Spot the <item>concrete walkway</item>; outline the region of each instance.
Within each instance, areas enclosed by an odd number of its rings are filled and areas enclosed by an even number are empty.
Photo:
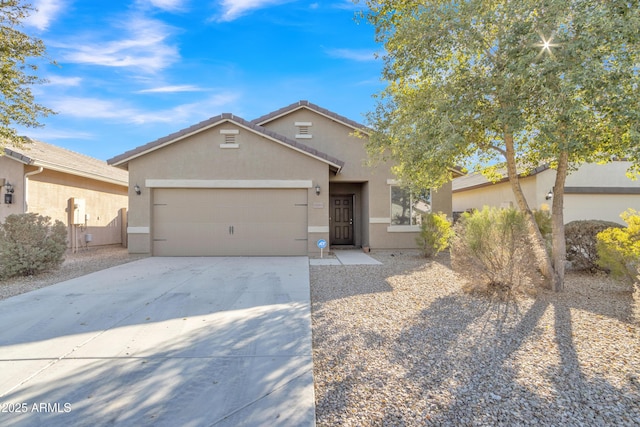
[[[310,259],[310,265],[381,265],[381,263],[365,253],[361,250],[337,250],[333,252],[335,258]]]
[[[308,257],[283,258],[148,258],[95,273],[5,300],[0,302],[0,403],[0,426],[99,426],[103,425],[152,426],[246,426],[269,425],[311,426],[315,424],[308,265]]]

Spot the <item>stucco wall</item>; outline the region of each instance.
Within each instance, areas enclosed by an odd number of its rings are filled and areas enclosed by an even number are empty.
[[[508,207],[511,206],[516,207],[517,205],[511,186],[509,182],[499,182],[499,183],[463,191],[459,191],[453,192],[452,199],[453,212],[462,212],[471,209],[480,209],[484,206]],[[536,182],[540,174],[537,175],[521,178],[520,182],[524,195],[532,209],[548,209],[550,204],[545,198],[545,196],[551,188],[547,185]]]
[[[6,191],[4,187],[0,188],[0,221],[4,222],[4,219],[9,215],[23,213],[24,206],[23,191],[23,176],[24,164],[8,158],[3,155],[0,158],[0,181],[3,179],[14,186],[13,200],[12,204],[4,204],[4,198]]]
[[[396,179],[391,170],[392,162],[379,162],[369,167],[367,153],[365,147],[365,139],[354,135],[354,130],[350,127],[306,109],[301,109],[265,124],[265,127],[294,139],[299,129],[294,123],[313,123],[309,128],[310,138],[298,139],[303,143],[345,161],[345,165],[338,175],[330,174],[330,180],[333,184],[350,182],[360,184],[363,190],[359,197],[362,201],[361,214],[362,227],[356,229],[356,245],[368,246],[372,248],[415,248],[416,228],[406,228],[401,231],[396,227],[393,232],[389,231],[391,213],[390,186],[389,181]],[[432,208],[434,212],[443,212],[449,216],[452,216],[451,184],[449,183],[433,193]],[[341,192],[343,187],[336,186]]]
[[[265,127],[287,137],[295,140],[299,128],[295,126],[296,122],[311,122],[312,124],[309,128],[310,138],[296,139],[300,142],[344,161],[345,165],[338,175],[331,177],[332,181],[355,182],[367,181],[377,174],[391,175],[387,164],[387,170],[383,170],[385,165],[373,169],[365,166],[367,155],[362,138],[355,136],[353,128],[344,125],[307,109],[301,109],[267,123]]]
[[[79,228],[76,237],[78,241],[77,246],[89,246],[121,244],[121,227],[126,226],[119,217],[119,211],[127,206],[127,188],[123,186],[71,175],[45,169],[42,173],[30,176],[28,180],[28,190],[27,211],[51,217],[54,220],[59,220],[69,226],[67,207],[69,198],[84,199],[88,218],[83,226]],[[92,235],[93,240],[87,244],[84,237],[88,233]],[[27,170],[36,169],[28,166]]]
[[[596,195],[592,194],[566,194],[565,200],[564,222],[567,223],[576,220],[583,220],[596,219],[614,222],[625,225],[620,216],[620,214],[630,208],[640,211],[640,195],[606,195],[600,194]]]
[[[0,178],[4,178],[14,185],[13,201],[11,205],[4,204],[4,187],[1,191],[0,219],[2,222],[7,215],[28,212],[48,216],[53,220],[59,220],[69,227],[67,208],[69,198],[80,198],[86,200],[86,211],[90,216],[87,222],[77,234],[80,246],[86,246],[85,234],[92,234],[93,239],[89,246],[118,244],[122,242],[121,234],[122,221],[119,217],[119,210],[127,207],[127,186],[113,184],[76,176],[46,169],[25,179],[23,174],[38,171],[37,167],[25,165],[15,160],[2,156],[0,160]]]
[[[605,164],[585,164],[568,175],[565,184],[564,207],[564,223],[576,220],[597,219],[622,223],[619,215],[630,207],[640,211],[640,180],[633,180],[626,176],[626,171],[631,164],[628,162],[617,161]],[[509,182],[453,192],[453,211],[460,211],[473,208],[480,208],[484,205],[501,206],[511,203],[515,206],[515,201]],[[550,209],[553,201],[544,198],[553,188],[555,179],[555,170],[548,169],[538,174],[521,179],[523,190],[531,208]]]
[[[582,164],[579,169],[570,173],[567,177],[566,186],[597,187],[619,187],[640,188],[640,179],[634,181],[626,176],[626,172],[632,163],[625,161],[616,161],[604,164]]]
[[[308,188],[308,227],[313,230],[324,230],[319,232],[314,232],[308,243],[310,251],[315,251],[315,241],[320,238],[328,239],[328,208],[329,168],[326,163],[291,149],[235,124],[227,122],[132,160],[129,164],[130,191],[129,208],[129,250],[134,253],[149,253],[151,249],[151,233],[152,191],[146,185],[148,179],[185,180],[312,180],[312,188]],[[240,132],[234,137],[239,148],[220,148],[225,141],[225,135],[221,134],[221,130],[236,130]],[[141,187],[141,195],[136,195],[132,190],[136,184]],[[319,196],[315,194],[314,188],[317,183],[323,190]]]

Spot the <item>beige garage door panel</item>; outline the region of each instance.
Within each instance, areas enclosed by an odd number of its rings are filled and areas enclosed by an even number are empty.
[[[153,254],[157,256],[213,256],[272,255],[307,255],[307,190],[303,189],[154,189],[153,221]]]

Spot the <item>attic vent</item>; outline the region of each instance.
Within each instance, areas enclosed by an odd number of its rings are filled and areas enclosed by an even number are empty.
[[[239,133],[239,130],[235,129],[223,129],[219,131],[224,137],[224,142],[220,144],[220,148],[237,148],[240,146],[236,141],[236,137]]]
[[[297,127],[297,134],[294,136],[299,139],[311,139],[312,137],[311,131],[310,128],[312,126],[312,122],[295,122],[295,126]]]

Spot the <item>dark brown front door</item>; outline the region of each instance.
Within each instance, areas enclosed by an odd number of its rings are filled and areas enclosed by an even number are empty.
[[[347,195],[345,196],[331,196],[330,199],[331,208],[330,217],[330,245],[354,245],[353,220],[354,215],[353,210],[353,195]]]

